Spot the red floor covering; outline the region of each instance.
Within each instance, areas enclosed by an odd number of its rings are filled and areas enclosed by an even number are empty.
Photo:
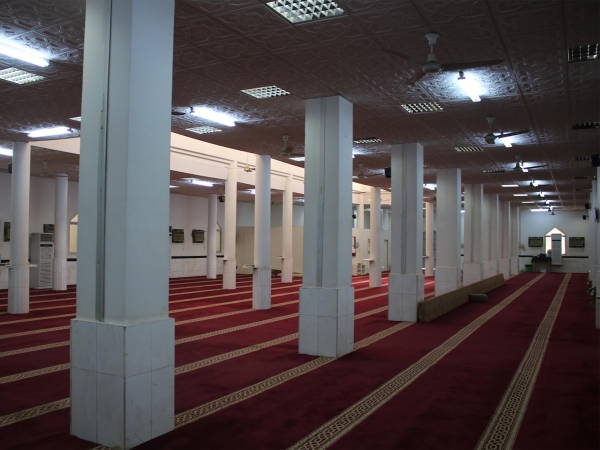
[[[396,326],[406,327],[352,353],[305,372],[249,398],[247,387],[324,360],[297,353],[297,339],[292,337],[280,343],[176,376],[176,415],[232,394],[236,403],[142,445],[140,448],[287,448],[372,392],[427,354],[537,276],[523,273],[489,294],[488,304],[466,304],[428,324],[401,324],[388,321],[385,309],[355,320],[355,343]],[[484,324],[389,401],[332,445],[338,448],[474,448],[495,409],[565,275],[547,274]],[[594,329],[593,313],[585,292],[585,275],[573,275],[556,321],[538,379],[517,440],[516,448],[598,448],[598,331]],[[176,367],[297,333],[298,279],[293,287],[274,291],[272,310],[235,313],[251,308],[251,301],[218,305],[252,297],[248,277],[240,277],[239,291],[215,290],[221,281],[194,278],[170,280],[170,301],[190,300],[169,305],[175,321],[206,319],[176,326],[176,339],[198,336],[203,338],[176,345]],[[93,448],[94,444],[69,436],[69,412],[66,408],[0,427],[0,448]],[[0,417],[69,397],[69,370],[65,369],[0,385]],[[69,325],[69,317],[2,325],[8,317],[0,315],[0,352],[68,341],[69,329],[2,339],[4,334]],[[68,362],[69,346],[65,346],[0,357],[0,378]],[[368,277],[355,277],[355,314],[360,315],[387,306],[387,286],[368,289]],[[69,307],[8,318],[42,317],[69,313]],[[433,291],[432,278],[426,280],[426,293]],[[233,327],[246,327],[221,334],[217,333]],[[198,306],[209,307],[178,312],[174,311]],[[273,288],[281,286],[274,277]],[[71,290],[62,295],[75,297]],[[205,290],[205,295],[189,292]],[[267,319],[268,323],[250,326]]]

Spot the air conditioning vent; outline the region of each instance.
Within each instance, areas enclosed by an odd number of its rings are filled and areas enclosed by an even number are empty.
[[[580,123],[573,123],[572,125],[572,129],[575,130],[595,129],[600,128],[600,122],[584,122]]]
[[[597,61],[599,58],[599,44],[595,43],[597,44],[592,44],[573,47],[568,48],[568,62],[572,63],[588,61]]]
[[[427,103],[403,104],[400,106],[406,111],[411,114],[438,112],[443,111],[443,109],[438,103],[434,102]]]
[[[172,229],[172,235],[171,233],[172,239],[171,243],[184,243],[184,230],[182,229]]]
[[[463,146],[461,147],[455,147],[455,150],[458,152],[483,152],[483,148],[476,146]]]
[[[494,169],[490,170],[484,170],[483,173],[503,173],[507,172],[503,169]]]

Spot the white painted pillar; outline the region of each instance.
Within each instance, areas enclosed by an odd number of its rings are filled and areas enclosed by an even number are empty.
[[[254,248],[253,287],[253,308],[261,310],[271,308],[271,275],[270,252],[270,240],[271,174],[271,159],[270,155],[256,155],[255,195]]]
[[[206,239],[207,257],[207,266],[206,275],[208,279],[216,279],[217,275],[217,266],[216,243],[217,217],[217,194],[209,194],[207,203],[208,208],[207,221],[207,235]]]
[[[520,210],[518,206],[510,206],[510,224],[511,228],[510,245],[510,276],[512,277],[519,274],[519,254],[520,232]]]
[[[388,294],[388,320],[417,322],[417,304],[424,300],[424,276],[422,272],[423,246],[423,147],[420,143],[394,144],[391,149],[392,184],[391,235],[390,268]]]
[[[510,248],[511,236],[510,201],[504,201],[499,203],[499,257],[499,273],[503,274],[505,280],[510,278]]]
[[[458,289],[461,285],[461,172],[459,168],[437,170],[437,209],[436,213],[437,249],[435,276],[435,296]]]
[[[281,281],[284,283],[291,283],[293,278],[293,256],[292,252],[293,232],[293,177],[290,173],[287,178],[283,197],[282,220],[282,262]]]
[[[598,258],[596,229],[597,225],[595,221],[595,208],[598,207],[597,200],[597,180],[592,180],[592,190],[590,196],[590,209],[586,211],[588,222],[588,230],[589,242],[585,243],[589,250],[589,279],[592,287],[597,287],[597,282],[596,275],[598,268]]]
[[[299,353],[332,357],[338,357],[353,351],[354,341],[354,290],[351,283],[352,271],[351,241],[352,235],[352,224],[348,217],[352,207],[352,141],[353,119],[352,104],[340,96],[306,99],[305,154],[305,193],[303,259],[303,285],[300,290]]]
[[[390,210],[388,209],[382,209],[382,230],[386,230],[386,231],[390,229],[389,226],[389,217]]]
[[[600,283],[600,227],[599,223],[595,221],[595,212],[592,220],[594,220],[595,233],[596,235],[593,251],[595,255],[596,273],[595,279],[596,283],[595,285],[596,289],[596,328],[600,330],[600,287],[598,286]],[[595,189],[595,199],[596,207],[600,208],[600,188],[597,180],[600,180],[600,167],[596,167],[597,172],[596,179],[594,183]]]
[[[52,281],[53,290],[62,291],[67,289],[67,275],[68,229],[69,228],[67,207],[68,201],[68,175],[64,174],[57,174],[55,178],[55,203],[54,226],[54,255],[52,267],[53,277],[53,283]]]
[[[168,317],[169,245],[166,235],[169,224],[169,183],[174,2],[170,0],[131,0],[125,1],[93,0],[86,4],[80,171],[77,290],[77,318],[71,321],[71,434],[110,447],[128,449],[174,429],[174,319]]]
[[[484,278],[488,278],[497,275],[499,272],[498,262],[499,258],[498,224],[499,206],[499,201],[498,194],[487,194],[484,196],[486,204],[485,215],[487,228],[484,242],[487,242],[486,249],[486,258],[484,262]]]
[[[237,179],[238,172],[237,165],[237,161],[234,160],[229,163],[228,176],[225,185],[225,213],[224,238],[223,289],[236,289],[236,276],[237,272],[236,253],[236,246],[237,220],[236,216],[237,212]]]
[[[428,277],[434,276],[434,262],[435,258],[434,253],[434,238],[433,240],[434,232],[434,206],[433,202],[426,202],[425,226],[426,246],[425,271],[425,276]]]
[[[382,244],[381,221],[381,187],[370,187],[370,248],[369,287],[380,287],[382,282],[381,277],[382,268],[381,263],[381,248]]]
[[[483,279],[483,249],[484,245],[483,236],[483,184],[465,184],[465,191],[464,246],[463,285],[470,285]]]
[[[14,142],[13,146],[11,188],[11,238],[10,242],[11,254],[9,270],[8,303],[8,314],[21,314],[29,312],[29,289],[30,285],[29,252],[29,215],[30,193],[30,164],[31,148],[30,143],[22,142]]]
[[[364,221],[365,213],[364,202],[364,198],[363,194],[358,194],[359,198],[359,203],[357,206],[357,228],[360,230],[364,229]]]

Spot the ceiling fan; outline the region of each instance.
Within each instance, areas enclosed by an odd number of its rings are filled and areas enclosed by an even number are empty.
[[[437,57],[434,53],[434,46],[440,34],[434,32],[430,32],[425,35],[430,47],[430,51],[425,62],[421,63],[412,59],[407,55],[392,49],[385,49],[383,50],[391,54],[418,64],[421,66],[421,71],[412,76],[405,84],[411,85],[420,80],[425,75],[442,71],[454,71],[472,69],[493,66],[504,62],[504,59],[498,59],[478,61],[453,63],[443,64],[437,61]]]
[[[289,137],[288,133],[283,135],[284,146],[281,152],[280,151],[280,156],[286,157],[288,158],[296,155],[299,157],[303,156],[302,154],[298,153],[294,153],[294,149],[295,145],[290,145],[289,142]]]
[[[495,144],[496,139],[502,140],[503,138],[525,134],[529,132],[529,130],[522,130],[514,132],[510,132],[506,133],[502,132],[499,134],[494,134],[492,130],[492,124],[495,118],[494,116],[487,116],[487,120],[489,128],[488,127],[488,132],[484,137],[487,144]]]
[[[549,165],[547,164],[534,166],[526,167],[525,168],[524,164],[521,159],[520,155],[515,155],[516,162],[515,166],[512,170],[520,172],[527,172],[532,169],[536,169],[546,167]]]

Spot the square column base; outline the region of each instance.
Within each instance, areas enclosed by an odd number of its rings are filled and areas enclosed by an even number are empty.
[[[483,264],[479,263],[464,263],[463,266],[463,287],[477,282],[482,280],[483,270]]]
[[[461,267],[450,267],[452,266],[441,267],[437,266],[435,273],[435,295],[437,296],[457,289],[461,287]]]
[[[339,357],[353,351],[354,347],[354,288],[327,288],[309,287],[300,289],[299,341],[299,353],[318,356]]]
[[[498,264],[499,272],[503,274],[505,280],[509,279],[510,277],[510,258],[502,258],[504,259],[500,259]]]
[[[122,325],[75,319],[71,320],[71,434],[106,446],[129,449],[174,429],[174,319],[168,318],[152,322],[132,325]]]
[[[291,257],[283,257],[282,260],[281,283],[291,283],[293,279],[293,258]]]
[[[266,310],[271,308],[271,281],[272,273],[270,267],[264,268],[255,268],[253,270],[253,309],[262,310]]]
[[[424,297],[424,275],[420,274],[408,274],[390,273],[388,281],[388,320],[395,321],[400,321],[417,322],[417,304],[423,301]]]
[[[511,277],[515,276],[519,274],[519,257],[510,257],[510,275]]]
[[[58,291],[62,291],[67,290],[67,262],[66,258],[62,259],[53,259],[52,267],[53,277],[52,285],[52,289]]]
[[[369,263],[369,287],[381,287],[382,283],[381,276],[382,269],[381,268],[381,260],[370,260]]]
[[[9,267],[8,305],[8,314],[23,314],[29,312],[30,270],[29,265],[25,265],[23,266],[13,266]]]
[[[224,260],[223,269],[223,289],[236,289],[236,277],[237,267],[236,260]]]
[[[216,255],[214,256],[207,256],[206,277],[209,279],[215,279],[217,276],[217,260]]]
[[[496,260],[492,260],[490,261],[486,261],[482,264],[484,264],[484,273],[483,275],[484,279],[497,275],[499,273],[498,268],[498,261]]]

